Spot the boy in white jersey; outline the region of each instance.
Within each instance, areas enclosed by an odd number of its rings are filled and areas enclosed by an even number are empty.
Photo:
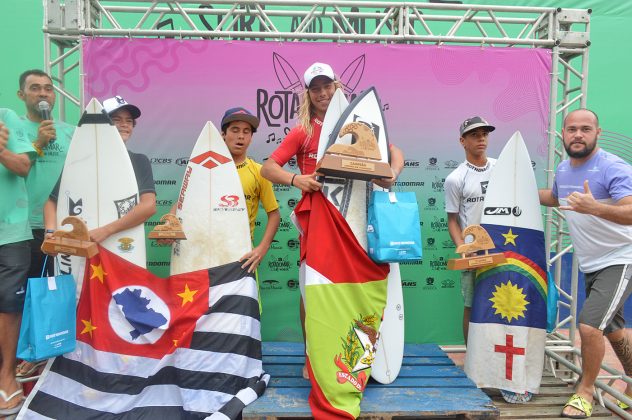
[[[496,160],[486,156],[489,133],[496,128],[477,115],[464,121],[460,127],[460,142],[465,152],[465,161],[458,166],[445,180],[445,207],[448,217],[448,231],[453,241],[457,247],[463,243],[462,232],[468,225],[480,224],[484,198],[491,171]],[[468,330],[473,296],[475,272],[467,270],[462,272],[461,281],[461,287],[464,300],[463,325],[464,340],[467,344]]]
[[[582,358],[582,374],[575,393],[564,406],[562,417],[584,418],[591,417],[594,386],[605,352],[604,335],[609,340],[627,375],[632,377],[632,341],[626,334],[622,307],[632,291],[632,167],[618,157],[599,148],[597,143],[601,130],[597,116],[592,110],[580,109],[568,114],[564,121],[562,133],[563,143],[569,158],[558,165],[553,189],[540,190],[540,203],[547,206],[557,206],[564,211],[579,268],[585,273],[586,300],[578,317],[578,328],[581,336]],[[628,384],[625,393],[632,398],[632,385]],[[619,401],[619,406],[628,409],[627,405]]]

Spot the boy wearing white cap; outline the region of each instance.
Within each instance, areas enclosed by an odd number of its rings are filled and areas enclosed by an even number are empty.
[[[480,117],[476,116],[467,119],[460,125],[460,142],[465,152],[466,159],[446,178],[444,186],[445,192],[445,207],[448,219],[448,231],[456,247],[465,242],[462,238],[462,231],[469,225],[480,223],[483,207],[483,202],[492,167],[497,160],[487,157],[486,153],[489,133],[496,128]],[[461,277],[461,287],[464,300],[463,327],[464,339],[467,345],[467,339],[474,288],[475,271],[464,270]]]
[[[336,78],[331,66],[324,63],[316,62],[307,68],[304,74],[305,88],[298,114],[298,125],[288,133],[281,144],[264,163],[261,170],[262,175],[274,183],[287,185],[295,187],[306,193],[320,190],[322,184],[316,180],[318,175],[315,171],[318,146],[324,118],[330,102],[337,88],[343,89],[342,84]],[[404,165],[403,153],[396,147],[391,144],[390,148],[393,177],[380,180],[374,182],[382,187],[389,188],[395,182]],[[284,170],[283,166],[295,155],[300,172],[300,175]],[[305,312],[303,300],[301,296],[300,309],[300,315],[304,333]],[[308,379],[307,368],[303,367],[303,376]]]
[[[100,243],[113,234],[130,228],[145,222],[156,212],[156,195],[152,170],[150,162],[146,155],[132,152],[127,150],[134,170],[139,192],[139,201],[137,205],[120,219],[106,225],[93,229],[89,232],[91,240]],[[104,100],[103,107],[112,120],[126,145],[131,136],[136,125],[136,120],[142,114],[139,108],[127,102],[120,95]],[[58,181],[44,207],[44,216],[46,228],[46,237],[50,237],[56,226],[56,207],[60,181]]]

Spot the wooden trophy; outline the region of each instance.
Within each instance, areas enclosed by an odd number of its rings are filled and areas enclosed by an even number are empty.
[[[151,239],[180,239],[178,240],[186,239],[186,236],[183,231],[181,224],[178,218],[174,215],[170,213],[167,213],[160,218],[160,222],[164,222],[163,224],[157,225],[154,228],[149,234],[148,237]]]
[[[98,253],[97,243],[90,241],[87,225],[78,217],[74,216],[69,216],[62,220],[62,226],[68,224],[72,226],[71,231],[61,230],[56,230],[53,234],[53,238],[45,239],[41,247],[42,252],[52,255],[55,255],[60,253],[90,258]]]
[[[456,253],[460,253],[462,258],[458,259],[452,259],[448,260],[447,268],[450,270],[466,270],[475,269],[491,265],[500,264],[507,261],[503,253],[488,254],[489,250],[495,248],[493,241],[485,229],[478,225],[469,225],[462,233],[463,240],[470,235],[474,238],[472,242],[461,244],[456,249]],[[484,251],[484,255],[478,255],[466,257],[466,254],[478,252],[479,251]]]
[[[394,176],[388,163],[382,162],[377,140],[371,128],[364,123],[354,122],[346,125],[339,131],[339,138],[347,134],[351,134],[355,142],[349,145],[343,144],[334,144],[327,149],[323,157],[316,166],[316,171],[329,176],[362,180],[390,178]]]

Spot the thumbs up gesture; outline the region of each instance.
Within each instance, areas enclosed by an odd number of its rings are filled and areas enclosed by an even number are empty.
[[[589,214],[593,214],[596,207],[598,203],[593,196],[590,189],[588,180],[584,180],[584,193],[576,191],[570,194],[567,198],[567,205],[561,206],[560,205],[560,209],[573,211],[581,213]]]

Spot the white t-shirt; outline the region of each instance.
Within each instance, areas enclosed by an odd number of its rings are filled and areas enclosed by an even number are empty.
[[[444,187],[445,193],[445,209],[447,213],[458,213],[460,226],[462,230],[469,225],[480,223],[483,207],[484,199],[492,168],[496,162],[496,159],[488,158],[485,167],[478,167],[466,161],[462,163],[452,172],[448,176],[445,181]]]

